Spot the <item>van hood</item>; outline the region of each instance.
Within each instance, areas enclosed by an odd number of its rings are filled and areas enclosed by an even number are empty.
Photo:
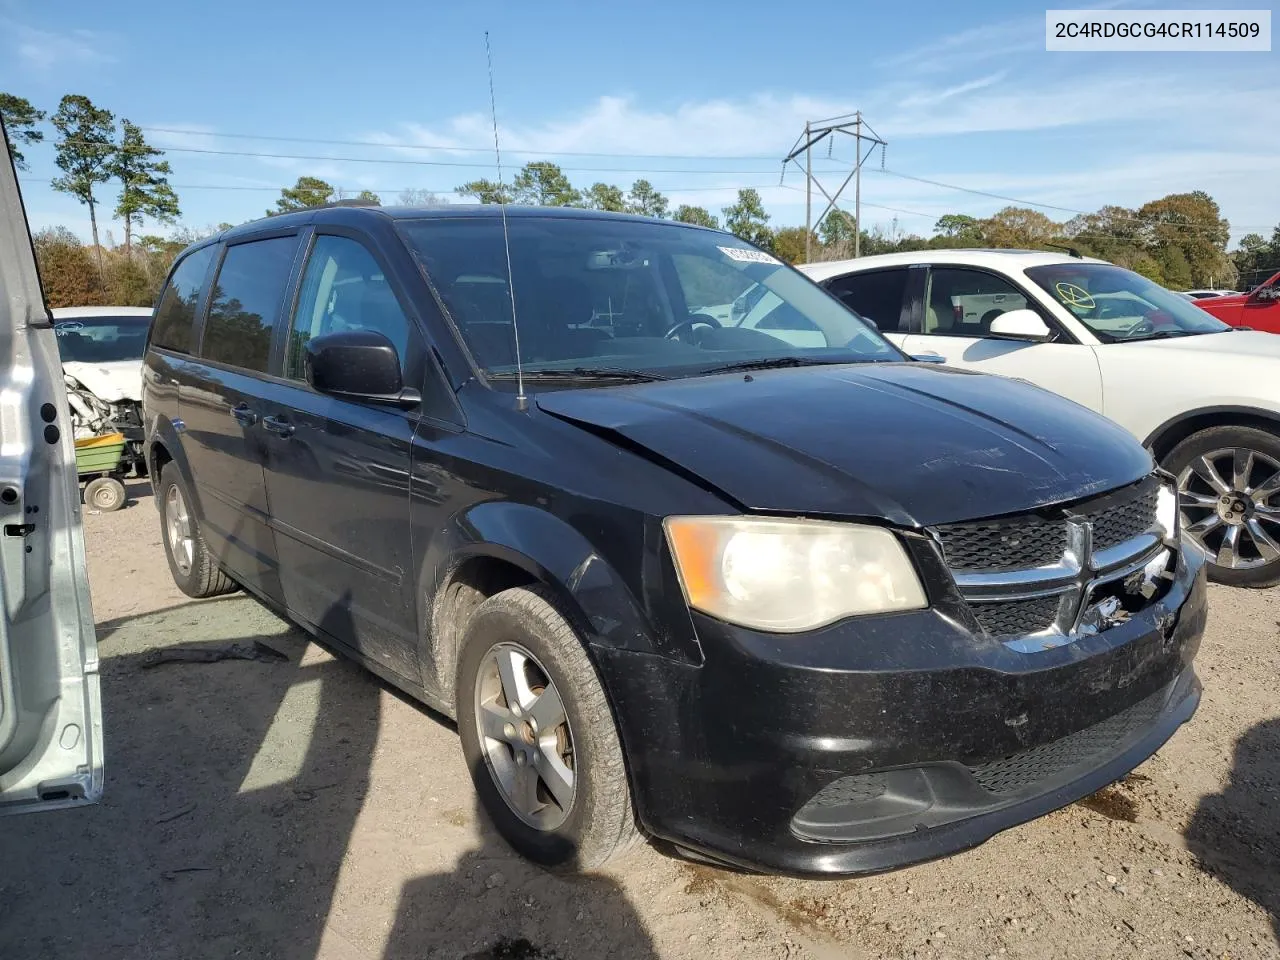
[[[116,403],[127,400],[141,402],[142,390],[142,363],[139,359],[101,363],[74,361],[62,363],[64,372],[78,381],[87,389],[101,400],[108,403]]]
[[[773,370],[539,394],[534,401],[540,409],[695,477],[745,510],[788,514],[880,519],[904,526],[924,526],[1014,513],[1091,496],[1137,481],[1155,467],[1147,451],[1123,428],[1071,401],[1020,381],[923,364],[878,363]]]

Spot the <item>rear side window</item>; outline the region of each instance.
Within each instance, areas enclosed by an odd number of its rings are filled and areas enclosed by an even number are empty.
[[[193,252],[178,265],[157,306],[151,342],[154,346],[182,353],[190,353],[196,312],[208,267],[217,248],[211,245]]]
[[[829,281],[828,290],[858,314],[874,322],[879,330],[889,332],[899,331],[901,313],[908,276],[907,268],[901,268],[848,275]]]
[[[214,284],[212,298],[203,336],[202,358],[260,372],[266,372],[269,361],[272,333],[279,316],[295,253],[297,238],[291,236],[248,242],[228,247]]]

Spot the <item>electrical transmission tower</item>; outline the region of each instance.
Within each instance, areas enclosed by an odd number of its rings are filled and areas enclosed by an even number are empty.
[[[804,131],[783,161],[783,175],[789,162],[799,164],[799,157],[803,154],[806,179],[806,224],[805,245],[806,261],[812,261],[811,245],[813,233],[832,210],[851,180],[855,182],[854,257],[860,257],[860,188],[862,164],[879,145],[881,152],[881,164],[883,168],[885,143],[863,118],[861,112],[857,112],[824,120],[806,122]],[[856,141],[856,158],[853,168],[833,194],[829,193],[813,173],[812,164],[812,148],[826,139],[828,148],[828,157],[832,157],[832,145],[837,134],[848,135]],[[816,221],[812,221],[812,190],[815,185],[829,202]],[[869,143],[864,155],[863,142]]]

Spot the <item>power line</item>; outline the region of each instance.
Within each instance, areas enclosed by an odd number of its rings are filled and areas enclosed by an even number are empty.
[[[493,163],[405,159],[396,158],[359,157],[229,150],[189,147],[164,147],[164,152],[170,152],[263,159],[280,159],[340,163],[361,163],[473,169],[493,169]],[[561,167],[562,172],[590,173],[690,174],[695,175],[740,175],[746,173],[762,173],[766,171],[671,168],[647,168],[632,166],[617,167]],[[102,146],[100,144],[69,139],[61,142],[91,146]]]
[[[1072,214],[1088,216],[1099,215],[1096,211],[1089,211],[1014,197],[975,189],[887,169],[872,171],[902,179],[1007,202]],[[1195,224],[1149,218],[1107,215],[1106,220],[1129,222],[1152,226],[1170,226],[1203,230],[1217,230],[1217,227],[1204,224]],[[1234,229],[1269,229],[1269,227],[1255,224],[1234,224]]]
[[[215,138],[352,146],[364,146],[397,149],[468,153],[487,153],[490,148],[382,140],[335,139],[199,131],[180,128],[154,127],[140,127],[143,131]],[[776,162],[776,157],[753,155],[628,153],[559,150],[558,151],[510,149],[506,152],[529,156],[566,156],[627,159],[734,160],[749,161]]]

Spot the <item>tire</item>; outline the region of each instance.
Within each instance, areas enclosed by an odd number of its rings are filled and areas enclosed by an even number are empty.
[[[161,536],[172,577],[181,591],[192,598],[207,598],[234,592],[238,587],[220,568],[209,550],[200,528],[200,522],[193,508],[190,493],[176,466],[171,462],[165,464],[161,470],[156,502],[160,516]],[[180,541],[190,541],[184,546],[180,546]]]
[[[622,749],[610,706],[581,639],[541,587],[508,589],[483,601],[467,624],[459,657],[456,692],[458,725],[462,749],[483,808],[501,835],[521,855],[551,870],[589,872],[623,855],[639,842]],[[527,690],[540,697],[530,711],[514,712],[517,724],[533,726],[535,747],[514,732],[509,739],[481,738],[478,719],[484,704],[509,717],[505,683],[493,688],[496,666],[494,654],[530,655],[523,673]],[[520,813],[501,782],[499,768],[539,772],[533,791],[535,802],[547,801],[533,817]],[[565,738],[534,725],[548,691],[558,692],[567,726],[569,752],[564,754]],[[572,796],[568,803],[556,802],[541,773],[557,750],[566,769],[572,772]],[[519,749],[536,750],[539,759],[516,765]]]
[[[1280,583],[1280,435],[1250,427],[1221,426],[1203,430],[1181,441],[1165,458],[1162,465],[1178,478],[1183,530],[1204,547],[1209,554],[1208,575],[1215,583],[1260,589]],[[1247,475],[1236,478],[1237,470]]]
[[[98,477],[86,483],[83,496],[85,504],[101,512],[113,512],[120,509],[126,502],[127,496],[125,487],[119,480],[113,477]]]

